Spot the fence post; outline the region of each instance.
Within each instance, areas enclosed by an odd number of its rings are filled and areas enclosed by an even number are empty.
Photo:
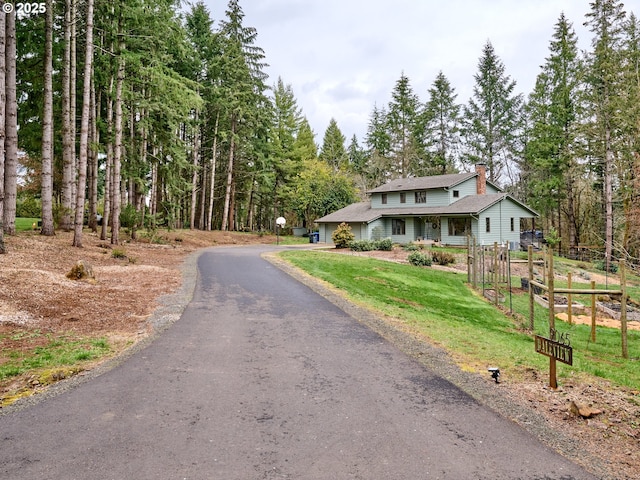
[[[572,322],[572,294],[568,292],[568,305],[567,310],[568,318],[568,322],[571,326]],[[568,271],[567,278],[567,283],[568,289],[572,289],[572,273]]]
[[[555,330],[555,305],[554,282],[554,272],[553,257],[554,253],[552,248],[548,247],[548,260],[549,264],[548,273],[548,290],[549,312],[549,328]]]

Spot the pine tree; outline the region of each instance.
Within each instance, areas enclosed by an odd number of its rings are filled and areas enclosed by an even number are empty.
[[[85,192],[87,173],[87,162],[89,146],[89,124],[91,100],[91,80],[93,76],[93,0],[87,0],[86,9],[86,32],[83,82],[83,97],[81,121],[79,151],[78,170],[78,189],[76,195],[75,220],[73,246],[82,247],[82,234],[84,219]]]
[[[295,157],[303,161],[317,158],[318,147],[315,142],[315,136],[306,117],[303,117],[296,135],[294,145]]]
[[[380,108],[375,104],[368,124],[365,140],[365,144],[367,151],[367,156],[366,177],[367,185],[372,188],[383,183],[392,177],[391,154],[391,140],[390,135],[387,129],[387,113],[384,107]]]
[[[237,0],[230,0],[220,31],[222,37],[224,62],[221,68],[221,80],[225,86],[222,92],[225,100],[225,110],[228,116],[228,158],[226,176],[225,196],[221,230],[230,230],[234,228],[233,203],[233,193],[238,190],[235,181],[235,174],[241,167],[236,161],[236,150],[244,150],[248,155],[252,149],[251,142],[257,139],[255,135],[264,119],[260,111],[269,103],[264,94],[266,87],[265,83],[266,75],[263,70],[266,66],[264,59],[264,51],[255,44],[257,37],[257,29],[243,25],[244,14]]]
[[[592,154],[595,169],[602,180],[602,195],[604,210],[604,231],[605,257],[607,266],[612,257],[614,237],[613,211],[614,197],[613,189],[615,169],[614,163],[620,146],[616,133],[620,126],[618,112],[621,107],[621,74],[623,70],[621,58],[621,46],[625,16],[623,4],[616,0],[596,0],[590,3],[591,10],[587,15],[587,25],[594,35],[592,45],[593,49],[590,53],[587,78],[590,109],[593,111],[594,122],[590,133],[593,147]]]
[[[409,79],[403,73],[397,82],[392,93],[392,99],[388,107],[387,126],[391,142],[391,150],[394,163],[394,170],[391,176],[404,178],[414,173],[415,167],[420,150],[417,136],[418,124],[419,102],[417,95],[413,91]]]
[[[5,42],[5,99],[4,174],[3,225],[4,234],[15,235],[16,202],[17,192],[17,164],[18,142],[17,115],[16,70],[16,15],[15,10],[11,13],[6,15]]]
[[[478,64],[478,73],[474,74],[475,83],[472,97],[464,108],[462,136],[466,149],[464,161],[468,164],[486,163],[488,171],[488,179],[495,183],[508,173],[507,170],[513,167],[510,163],[513,157],[519,121],[519,111],[522,101],[521,95],[514,95],[515,83],[505,72],[505,67],[497,55],[491,43],[486,42]]]
[[[52,203],[53,193],[53,157],[54,147],[53,142],[54,138],[53,113],[53,10],[52,0],[48,0],[46,5],[45,24],[44,81],[44,100],[42,118],[42,147],[41,151],[42,167],[42,225],[41,234],[49,236],[55,235]]]
[[[335,119],[332,118],[325,132],[323,139],[323,143],[320,150],[319,158],[325,161],[335,172],[346,169],[348,159],[345,147],[346,139],[340,130]]]
[[[6,65],[5,53],[6,47],[5,39],[6,29],[6,15],[1,15],[0,18],[0,254],[8,253],[6,247],[4,240],[3,218],[4,206],[4,176],[5,154],[5,122],[6,100],[6,87],[5,83]]]
[[[562,205],[567,222],[570,249],[574,252],[580,241],[580,225],[576,199],[578,184],[577,180],[583,175],[578,159],[580,152],[576,150],[579,141],[580,105],[582,73],[582,63],[578,53],[577,38],[571,25],[563,13],[556,24],[550,47],[550,53],[536,82],[536,87],[529,100],[527,107],[531,126],[530,137],[525,150],[527,165],[531,170],[528,186],[532,190],[536,205],[547,217],[552,217],[555,211],[559,216]],[[559,218],[555,225],[559,227],[561,223]]]
[[[421,116],[421,132],[423,139],[421,143],[425,145],[428,163],[423,175],[454,173],[456,167],[460,140],[459,135],[461,106],[456,103],[457,94],[445,75],[440,70],[429,92],[429,96]]]
[[[640,20],[631,12],[624,26],[623,61],[623,109],[621,117],[622,123],[621,134],[623,138],[623,146],[621,164],[619,171],[623,211],[625,220],[622,241],[622,248],[633,258],[640,258],[640,110]]]

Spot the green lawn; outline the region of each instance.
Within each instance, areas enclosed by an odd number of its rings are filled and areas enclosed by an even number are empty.
[[[479,371],[490,365],[497,365],[514,378],[530,369],[548,372],[548,358],[535,353],[533,337],[522,328],[527,322],[524,315],[528,310],[528,299],[526,295],[514,296],[514,310],[522,314],[515,317],[507,316],[466,286],[466,275],[439,271],[431,268],[421,268],[366,258],[315,251],[288,251],[281,253],[282,257],[313,276],[324,280],[344,291],[349,298],[407,323],[434,342],[450,351],[463,367]],[[589,327],[569,325],[557,320],[556,329],[570,332],[574,351],[574,366],[558,364],[559,381],[570,376],[586,374],[607,378],[616,384],[637,388],[640,383],[640,332],[629,331],[629,347],[631,360],[621,359],[620,336],[617,329],[598,328],[597,344],[589,342]],[[536,333],[544,335],[548,333],[548,310],[536,306]]]
[[[15,223],[16,227],[16,231],[25,231],[32,230],[34,222],[37,226],[40,219],[38,218],[24,218],[18,217],[20,218],[16,218]]]

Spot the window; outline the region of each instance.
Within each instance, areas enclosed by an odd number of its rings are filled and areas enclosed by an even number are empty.
[[[381,203],[386,205],[387,203],[387,194],[385,193],[384,192],[381,196]]]
[[[511,216],[510,223],[510,231],[513,232],[515,231],[515,219],[512,217]]]
[[[457,190],[453,190],[453,197],[455,198],[459,198],[459,191]]]
[[[406,193],[400,193],[400,203],[404,204],[405,202],[406,204]]]
[[[490,224],[490,219],[488,216],[486,219],[486,232],[489,233],[490,233],[491,229]]]
[[[417,191],[419,192],[415,192],[415,203],[418,204],[422,204],[426,203],[426,191]]]
[[[448,232],[450,236],[465,236],[469,234],[471,230],[471,218],[448,218]]]
[[[392,219],[392,234],[395,235],[405,235],[405,221],[401,219]]]

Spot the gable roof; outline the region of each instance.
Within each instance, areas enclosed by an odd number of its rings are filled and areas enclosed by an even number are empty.
[[[385,184],[368,191],[367,193],[381,193],[403,191],[438,189],[442,189],[451,188],[479,175],[475,172],[439,175],[424,177],[402,178],[392,180]],[[498,191],[502,191],[502,189],[490,182],[486,182],[494,186]]]
[[[379,208],[371,209],[371,202],[362,202],[351,205],[316,220],[317,223],[360,223],[368,223],[381,217],[400,216],[465,216],[476,215],[497,203],[506,199],[515,203],[536,217],[540,215],[536,212],[505,192],[497,194],[469,195],[449,205],[433,207],[417,206],[409,207]]]

